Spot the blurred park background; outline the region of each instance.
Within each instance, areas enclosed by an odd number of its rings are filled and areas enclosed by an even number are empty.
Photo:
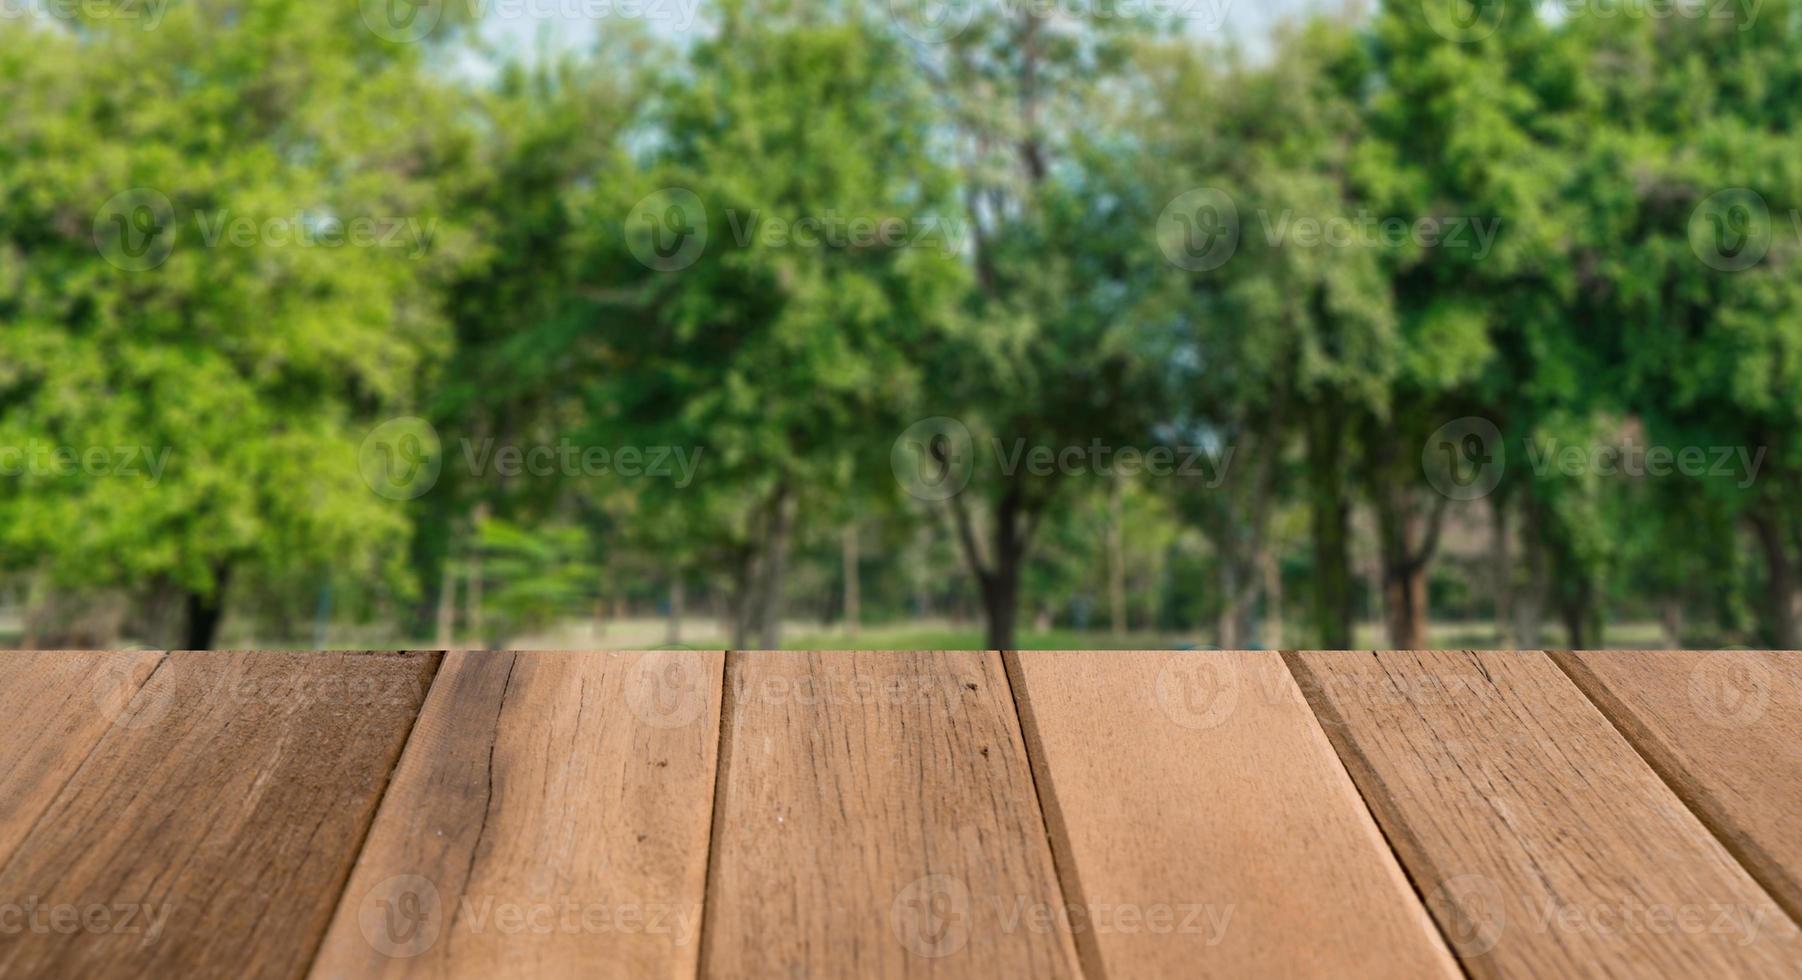
[[[1781,0],[1397,0],[1364,4],[1171,0],[0,0],[0,646],[1101,647],[1798,646],[1802,528],[1802,4]]]

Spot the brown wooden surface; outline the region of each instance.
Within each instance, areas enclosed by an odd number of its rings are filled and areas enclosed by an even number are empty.
[[[1069,931],[1060,924],[1062,902],[999,654],[973,652],[732,654],[728,660],[726,717],[709,884],[702,975],[722,978],[821,977],[1050,978],[1080,975]]]
[[[723,653],[660,652],[656,653],[450,653],[376,821],[313,972],[319,978],[380,976],[692,978],[696,969],[716,757]]]
[[[1277,653],[1145,653],[1010,653],[1009,665],[1067,891],[1087,914],[1077,938],[1091,975],[1123,978],[1203,975],[1307,977],[1459,977],[1455,963]]]
[[[1364,796],[1472,976],[1794,977],[1802,970],[1802,940],[1786,915],[1547,656],[1540,653],[1299,653],[1288,657]]]
[[[156,652],[115,654],[37,651],[0,654],[0,669],[6,680],[0,687],[0,720],[8,734],[0,740],[0,866],[8,858],[73,775],[103,734],[122,718],[133,697],[164,655]]]
[[[1746,867],[1794,917],[1802,917],[1802,768],[1795,763],[1802,750],[1802,656],[1759,652],[1663,652],[1559,653],[1553,656]]]
[[[1297,976],[1668,977],[1802,975],[1802,933],[1795,921],[1802,760],[1802,661],[1796,654],[1590,653],[668,653],[450,653],[315,653],[0,653],[0,977],[540,977],[1089,977]]]
[[[0,901],[34,905],[41,928],[0,928],[0,975],[11,977],[292,977],[304,973],[345,880],[437,661],[432,654],[172,654],[161,663],[0,869]]]

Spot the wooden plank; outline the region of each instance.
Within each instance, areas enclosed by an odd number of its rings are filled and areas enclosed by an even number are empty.
[[[33,651],[0,653],[0,672],[5,678],[0,691],[0,775],[0,864],[4,863],[56,797],[104,733],[125,717],[124,711],[163,656],[157,652],[106,653]]]
[[[981,652],[861,653],[783,653],[732,654],[703,946],[703,977],[1024,978],[1070,977],[1080,974],[1032,784],[1000,656]]]
[[[1091,976],[1365,976],[1458,977],[1455,962],[1277,653],[1174,652],[1008,654],[1008,664],[1065,892],[1080,912],[1077,941]]]
[[[431,693],[315,964],[314,977],[422,976],[467,977],[693,977],[696,967],[717,750],[723,652],[452,654]]]
[[[1476,976],[1780,977],[1802,971],[1802,946],[1796,926],[1553,663],[1543,653],[1399,652],[1289,654],[1289,662],[1381,825],[1469,973]]]
[[[1802,918],[1802,766],[1797,754],[1802,742],[1802,656],[1793,653],[1660,651],[1604,653],[1556,653],[1552,656],[1734,854],[1794,918]]]
[[[168,655],[0,870],[0,915],[0,976],[89,977],[185,976],[288,977],[300,975],[321,936],[437,662],[437,654],[173,653]]]

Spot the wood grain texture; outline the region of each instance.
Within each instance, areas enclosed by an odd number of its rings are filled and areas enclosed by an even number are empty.
[[[1277,653],[1009,653],[1008,664],[1066,892],[1084,913],[1076,938],[1091,977],[1260,976],[1305,977],[1459,977],[1455,962]]]
[[[1802,656],[1794,653],[1659,651],[1554,653],[1555,659],[1733,853],[1795,918],[1802,918]]]
[[[0,865],[8,858],[80,766],[102,735],[111,729],[164,655],[157,652],[98,653],[33,651],[0,653],[0,719],[5,719],[0,728]]]
[[[432,691],[314,967],[314,977],[425,976],[454,977],[693,977],[696,968],[717,748],[723,652],[634,653],[451,653]]]
[[[437,654],[174,653],[164,659],[0,870],[0,971],[7,977],[290,977],[300,975],[321,936],[437,662]]]
[[[1390,840],[1470,975],[1480,977],[1599,976],[1688,978],[1702,976],[1781,977],[1802,972],[1802,944],[1795,924],[1719,843],[1552,661],[1542,653],[1301,653],[1286,657]]]
[[[876,653],[736,653],[729,658],[725,729],[709,882],[702,976],[719,978],[820,977],[1048,978],[1078,976],[1078,965],[1000,656],[976,652]]]

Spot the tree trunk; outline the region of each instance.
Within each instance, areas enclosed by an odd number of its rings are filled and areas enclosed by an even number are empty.
[[[666,643],[670,646],[680,646],[685,597],[685,581],[681,572],[677,571],[671,577],[668,594],[669,610]]]
[[[733,584],[728,603],[730,646],[734,649],[747,649],[755,626],[757,604],[757,559],[756,550],[753,546],[745,548],[739,557],[738,567],[732,577]]]
[[[1560,592],[1560,613],[1565,626],[1569,648],[1575,650],[1587,649],[1597,644],[1599,637],[1591,628],[1590,606],[1593,590],[1586,580]]]
[[[1683,641],[1684,611],[1682,601],[1678,598],[1673,596],[1664,598],[1660,607],[1660,623],[1664,642],[1666,649],[1679,650],[1683,649]]]
[[[1428,600],[1427,589],[1427,570],[1434,538],[1432,525],[1423,528],[1423,521],[1406,488],[1380,487],[1375,493],[1385,613],[1391,647],[1395,649],[1425,649],[1427,645]]]
[[[1349,546],[1349,505],[1343,482],[1343,429],[1336,406],[1328,405],[1312,413],[1308,442],[1310,505],[1314,558],[1314,621],[1321,649],[1348,649],[1353,645],[1354,595]]]
[[[1018,484],[1010,484],[997,502],[990,559],[986,562],[979,548],[977,536],[963,499],[954,495],[948,505],[955,522],[956,533],[969,568],[978,584],[986,626],[986,647],[993,650],[1015,650],[1021,572],[1041,511],[1030,509]]]
[[[230,565],[221,564],[215,568],[213,588],[209,593],[190,591],[187,596],[187,609],[186,632],[183,648],[189,650],[209,650],[213,648],[225,608],[225,599],[230,576]]]
[[[1391,647],[1400,650],[1418,650],[1427,648],[1427,604],[1425,571],[1421,568],[1385,564],[1384,589],[1385,610]]]
[[[456,607],[456,579],[454,563],[447,558],[441,565],[441,578],[435,620],[435,645],[440,649],[450,649],[454,643],[454,626]]]
[[[1282,649],[1284,636],[1283,621],[1283,591],[1280,561],[1274,548],[1267,548],[1262,555],[1264,604],[1263,634],[1260,638],[1261,644],[1265,649]]]
[[[1748,516],[1747,521],[1761,548],[1766,568],[1766,592],[1764,606],[1764,639],[1772,649],[1791,650],[1797,647],[1797,625],[1798,619],[1796,571],[1785,547],[1785,538],[1779,521],[1763,511],[1755,511]]]
[[[1243,636],[1240,629],[1242,618],[1242,594],[1236,574],[1235,563],[1231,556],[1222,555],[1220,563],[1221,587],[1221,605],[1217,616],[1216,637],[1216,647],[1222,650],[1236,650],[1242,648]]]
[[[1548,577],[1546,550],[1538,532],[1538,517],[1530,505],[1523,512],[1527,525],[1523,535],[1524,563],[1526,571],[1526,588],[1516,594],[1514,602],[1514,638],[1520,649],[1537,649],[1541,647],[1542,618],[1548,592]]]
[[[1500,494],[1492,494],[1489,499],[1491,518],[1491,586],[1494,599],[1498,646],[1507,649],[1520,649],[1514,626],[1514,593],[1506,498]]]
[[[778,485],[772,505],[770,528],[766,546],[767,552],[766,571],[761,584],[762,598],[759,644],[763,650],[779,649],[783,603],[783,580],[795,509],[787,484],[783,482]]]
[[[1127,618],[1124,552],[1123,503],[1123,480],[1117,476],[1111,484],[1109,502],[1109,520],[1106,545],[1108,568],[1110,616],[1112,634],[1117,637],[1124,637],[1128,630]]]
[[[1016,625],[1018,606],[1018,589],[1021,567],[1019,556],[1000,555],[997,559],[996,564],[982,590],[986,623],[986,649],[1004,651],[1015,649],[1016,641]]]
[[[472,554],[466,568],[466,627],[469,644],[476,649],[487,649],[483,611],[483,586],[481,560],[478,554]]]
[[[466,597],[466,628],[469,634],[471,644],[478,649],[488,649],[488,644],[485,632],[483,601],[482,533],[490,513],[489,504],[484,501],[476,506],[472,521],[474,545],[470,550],[466,571],[467,576]]]
[[[841,545],[842,574],[844,582],[843,605],[843,629],[847,636],[854,637],[859,633],[861,615],[859,531],[858,524],[854,520],[843,529]]]

